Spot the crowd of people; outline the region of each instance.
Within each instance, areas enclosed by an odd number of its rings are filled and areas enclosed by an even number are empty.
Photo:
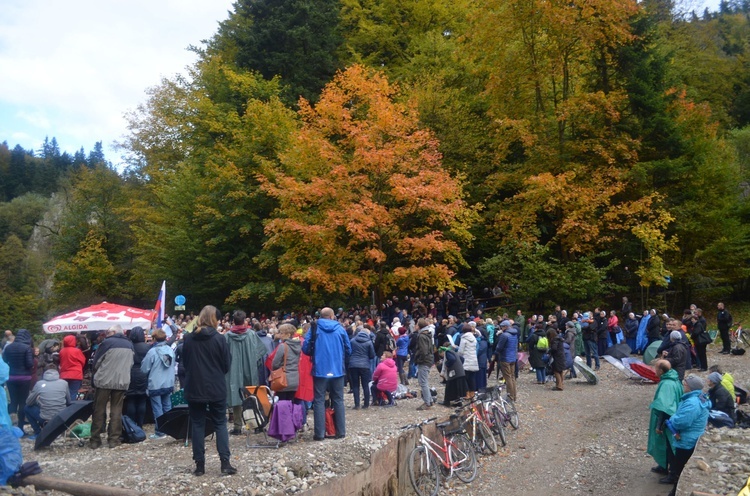
[[[686,380],[692,393],[700,384],[684,374],[693,367],[706,371],[707,324],[701,310],[691,306],[679,320],[649,309],[637,316],[626,297],[620,310],[567,311],[558,305],[551,314],[526,317],[524,313],[489,315],[482,306],[502,296],[502,291],[487,290],[476,300],[470,291],[459,294],[447,291],[425,298],[390,298],[381,307],[323,308],[316,312],[260,315],[239,310],[224,315],[212,306],[205,306],[198,315],[176,315],[157,328],[147,330],[137,327],[124,331],[119,325],[93,336],[93,343],[86,334],[65,336],[62,343],[49,339],[34,348],[29,331],[5,332],[2,357],[9,366],[9,410],[22,430],[28,421],[33,431],[26,436],[32,439],[49,419],[76,398],[86,396],[94,400],[90,447],[99,449],[105,425],[109,448],[120,445],[122,411],[138,425],[143,426],[148,401],[156,419],[171,409],[171,396],[177,385],[183,390],[191,419],[195,476],[205,473],[205,427],[207,417],[214,426],[222,473],[232,474],[228,437],[245,433],[242,390],[248,386],[271,385],[285,416],[272,423],[277,429],[293,423],[291,417],[301,415],[293,430],[304,428],[307,410],[313,409],[313,440],[346,437],[345,389],[348,383],[355,410],[396,405],[397,390],[416,378],[422,401],[417,410],[432,409],[437,400],[428,378],[435,365],[444,384],[442,404],[450,407],[486,388],[489,376],[503,377],[509,399],[516,401],[520,358],[527,359],[539,385],[554,377],[554,391],[564,391],[566,378],[577,377],[572,358],[584,355],[588,366],[598,370],[601,358],[612,344],[627,343],[634,353],[642,353],[652,342],[662,339],[655,368],[663,380],[654,403],[653,434],[660,443],[684,450],[670,458],[659,454],[658,467],[671,480],[677,479],[692,438],[682,433],[676,443],[663,432],[682,430],[679,408],[683,400],[679,381]],[[722,381],[718,373],[709,375],[711,403],[690,401],[691,409],[708,403],[734,417],[719,385]],[[717,323],[727,352],[732,317],[720,302]],[[157,419],[152,440],[165,437]],[[326,412],[333,408],[333,429],[326,427]],[[232,421],[231,432],[227,426],[227,410]]]

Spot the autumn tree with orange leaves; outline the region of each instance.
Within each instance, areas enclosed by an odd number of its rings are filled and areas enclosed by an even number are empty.
[[[282,274],[316,292],[341,293],[376,291],[382,294],[395,288],[411,291],[452,288],[457,285],[456,270],[467,265],[461,250],[473,241],[469,229],[478,216],[463,200],[461,178],[451,176],[442,166],[438,143],[431,131],[419,128],[415,107],[398,101],[398,88],[390,84],[381,73],[356,65],[338,74],[325,88],[315,107],[301,99],[299,114],[303,124],[292,140],[292,146],[280,156],[279,164],[267,164],[260,178],[263,190],[278,201],[278,207],[264,228],[268,237],[264,249],[278,252],[277,264]]]

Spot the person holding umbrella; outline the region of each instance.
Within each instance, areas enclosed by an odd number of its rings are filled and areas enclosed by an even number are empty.
[[[225,377],[230,369],[232,358],[226,338],[217,331],[218,324],[217,309],[213,306],[207,304],[200,312],[195,331],[185,336],[182,354],[182,360],[185,370],[185,400],[187,401],[192,429],[193,455],[196,467],[193,473],[197,477],[205,474],[205,431],[207,414],[215,429],[217,449],[221,462],[221,474],[232,475],[238,471],[230,463],[229,439],[226,423],[227,390]]]

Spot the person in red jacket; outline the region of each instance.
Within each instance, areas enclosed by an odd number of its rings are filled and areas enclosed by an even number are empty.
[[[60,378],[65,380],[68,384],[71,400],[75,401],[83,380],[83,369],[86,363],[86,359],[83,353],[77,346],[77,340],[75,335],[67,335],[63,340],[63,347],[59,355],[59,366]]]
[[[376,368],[373,377],[372,396],[375,400],[375,404],[377,404],[378,392],[384,393],[389,403],[385,406],[391,406],[395,405],[393,394],[397,389],[399,380],[397,367],[392,357],[394,355],[389,351],[385,351],[381,357],[381,361]]]

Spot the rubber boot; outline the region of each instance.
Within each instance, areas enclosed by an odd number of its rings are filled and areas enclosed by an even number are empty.
[[[194,471],[193,470],[193,475],[198,476],[203,476],[205,472],[205,462],[203,461],[199,461],[201,462],[195,461],[196,467]]]

